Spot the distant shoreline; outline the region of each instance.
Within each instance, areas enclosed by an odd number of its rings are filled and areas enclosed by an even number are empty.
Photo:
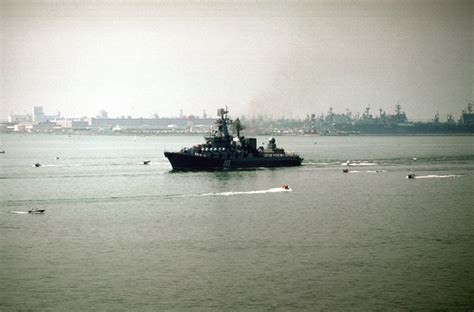
[[[306,134],[288,133],[284,134],[280,133],[250,133],[246,135],[257,136],[266,136],[289,137],[362,137],[360,136],[367,137],[374,136],[379,137],[384,136],[388,137],[417,136],[474,136],[474,133],[383,133],[379,134],[375,133],[341,134],[327,135],[329,134]],[[45,135],[76,136],[80,135],[85,136],[129,136],[133,137],[164,136],[206,136],[210,133],[146,133],[124,132],[119,133],[105,132],[99,132],[75,131],[73,132],[0,132],[1,135],[7,134],[8,135]]]

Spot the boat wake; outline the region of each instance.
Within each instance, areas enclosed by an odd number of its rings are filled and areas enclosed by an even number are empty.
[[[313,165],[322,166],[334,164],[335,163],[323,162],[303,162],[302,165]]]
[[[351,166],[374,166],[378,165],[378,163],[368,162],[362,162],[358,163],[348,164]]]
[[[346,172],[349,173],[379,173],[386,172],[386,170],[368,170],[364,171],[354,170],[350,170]]]
[[[204,197],[211,196],[224,196],[241,195],[262,194],[270,193],[291,192],[292,190],[291,188],[285,189],[281,187],[277,187],[279,188],[272,188],[267,190],[247,191],[228,192],[212,193],[208,193],[197,195],[196,196]]]
[[[86,166],[83,164],[73,163],[75,164],[49,164],[41,165],[41,167],[77,167]]]
[[[341,164],[341,166],[373,166],[378,165],[378,164],[374,162],[364,161],[351,161],[349,160]]]
[[[171,194],[124,196],[97,197],[89,198],[67,198],[24,200],[14,200],[0,201],[0,206],[9,206],[13,209],[20,209],[34,205],[39,206],[53,205],[59,202],[63,204],[67,203],[67,204],[79,202],[83,204],[85,203],[120,202],[140,200],[151,200],[155,201],[160,199],[187,198],[219,196],[246,195],[272,193],[292,192],[293,191],[288,185],[286,190],[282,185],[282,187],[272,188],[267,190],[247,191],[226,192],[197,194]],[[8,211],[8,213],[17,214],[28,214],[28,211]],[[30,209],[31,213],[43,213],[45,209]]]
[[[28,214],[28,212],[26,211],[10,211],[10,213],[15,214]]]
[[[430,175],[420,176],[416,175],[415,178],[418,179],[422,179],[439,178],[453,178],[462,177],[463,175],[450,174],[448,175]],[[405,177],[408,178],[408,177],[409,176]]]
[[[152,165],[169,165],[169,162],[153,162],[153,161],[148,164]]]
[[[44,167],[57,168],[78,167],[94,167],[115,166],[127,166],[142,165],[145,163],[142,161],[140,162],[127,162],[119,163],[115,162],[109,163],[82,163],[48,164],[40,164],[40,166],[32,165],[32,167]],[[169,165],[169,162],[158,162],[160,161],[155,162],[151,161],[146,164],[153,165],[158,165],[160,166]]]

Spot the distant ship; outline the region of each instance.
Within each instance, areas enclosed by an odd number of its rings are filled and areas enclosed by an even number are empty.
[[[164,154],[171,163],[173,170],[213,170],[267,167],[300,166],[303,160],[298,154],[292,153],[286,153],[283,148],[278,148],[274,137],[270,138],[266,148],[262,147],[257,148],[257,142],[256,138],[246,138],[240,135],[240,131],[243,129],[238,118],[234,121],[227,117],[228,110],[220,108],[217,114],[220,117],[215,121],[216,129],[210,136],[205,137],[206,142],[189,148],[183,148],[178,152],[165,152]],[[233,125],[233,130],[234,136],[229,133],[229,125]]]

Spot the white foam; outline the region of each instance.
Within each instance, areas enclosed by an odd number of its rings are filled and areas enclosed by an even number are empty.
[[[386,172],[386,170],[367,170],[363,171],[359,170],[349,170],[345,173],[377,173]]]
[[[247,191],[228,192],[214,193],[208,193],[197,195],[198,196],[204,196],[202,197],[209,196],[223,196],[242,195],[261,194],[270,193],[291,192],[292,190],[291,188],[287,189],[284,189],[280,187],[278,188],[272,188],[267,190]]]
[[[460,177],[463,175],[450,174],[448,175],[433,175],[419,176],[415,176],[416,179],[421,179],[438,178],[453,178]]]
[[[329,165],[329,163],[325,162],[304,162],[301,164],[306,165]]]
[[[350,163],[349,166],[373,166],[378,165],[377,163],[367,162],[359,162],[357,163]]]
[[[28,214],[28,212],[26,211],[10,211],[10,213],[17,214]]]
[[[378,165],[378,164],[374,162],[364,161],[351,161],[349,160],[341,164],[341,166],[373,166]]]
[[[77,164],[49,164],[41,165],[41,167],[77,167],[84,166],[83,164],[79,164],[75,163]]]

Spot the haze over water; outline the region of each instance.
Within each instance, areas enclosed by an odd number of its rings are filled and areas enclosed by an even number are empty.
[[[289,151],[298,151],[305,159],[302,167],[237,171],[174,173],[163,155],[164,150],[174,150],[201,142],[202,137],[177,137],[81,136],[3,134],[3,148],[7,152],[0,155],[0,310],[156,310],[376,310],[472,310],[474,303],[474,229],[473,225],[474,137],[277,137],[277,144]],[[24,212],[33,208],[46,209],[45,215],[29,215]],[[405,178],[410,169],[418,175],[415,180]],[[278,186],[289,184],[293,191],[279,191]],[[148,167],[141,163],[145,160],[152,160]],[[343,173],[342,168],[350,168],[350,173]],[[33,168],[38,161],[43,167]]]
[[[353,1],[219,1],[101,0],[87,1],[65,0],[3,0],[0,4],[0,68],[0,100],[3,119],[9,114],[30,112],[34,105],[43,105],[47,114],[54,114],[59,110],[66,117],[94,116],[103,108],[112,116],[150,117],[155,113],[161,116],[177,116],[181,108],[185,114],[201,115],[204,108],[210,115],[226,104],[238,115],[272,115],[276,118],[304,116],[313,113],[326,113],[332,106],[335,112],[362,112],[369,104],[375,113],[380,107],[391,113],[398,100],[411,120],[431,120],[438,111],[443,121],[450,112],[457,118],[466,105],[474,100],[474,6],[471,0],[445,1],[430,0],[390,1],[357,0]]]

